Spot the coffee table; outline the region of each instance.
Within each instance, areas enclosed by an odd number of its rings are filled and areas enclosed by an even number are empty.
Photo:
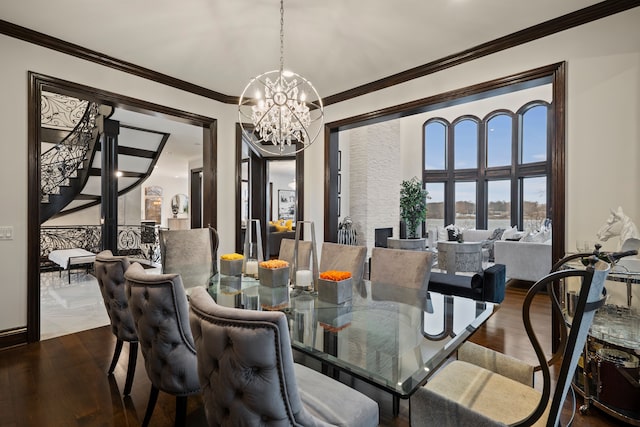
[[[210,293],[219,304],[239,308],[283,311],[289,319],[292,348],[307,356],[319,360],[324,366],[349,374],[393,395],[394,415],[398,412],[400,398],[408,399],[419,387],[425,384],[430,375],[445,361],[492,315],[497,306],[492,303],[416,290],[376,284],[373,289],[371,283],[365,282],[366,295],[361,295],[354,289],[352,301],[342,304],[333,304],[319,300],[317,296],[309,293],[292,294],[288,287],[272,288],[262,286],[253,278],[214,276],[208,289]]]

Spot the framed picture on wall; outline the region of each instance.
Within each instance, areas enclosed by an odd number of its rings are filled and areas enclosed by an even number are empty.
[[[294,219],[295,217],[296,199],[295,190],[278,190],[278,219]]]

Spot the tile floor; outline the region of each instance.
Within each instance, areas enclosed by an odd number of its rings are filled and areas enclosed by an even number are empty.
[[[85,330],[101,327],[110,323],[98,285],[96,278],[92,275],[82,270],[73,270],[71,274],[71,283],[68,282],[68,272],[63,271],[61,275],[57,271],[41,273],[41,340],[44,340]],[[151,273],[160,268],[146,270]]]

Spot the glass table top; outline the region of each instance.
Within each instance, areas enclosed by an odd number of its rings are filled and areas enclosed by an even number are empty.
[[[314,294],[306,292],[297,293],[289,287],[269,287],[261,285],[258,280],[249,277],[216,275],[211,281],[208,290],[218,304],[230,307],[260,310],[278,310],[285,313],[288,319],[292,348],[366,381],[397,396],[405,398],[411,395],[479,327],[491,316],[497,304],[444,295],[430,292],[426,295],[421,291],[365,281],[364,291],[360,292],[354,286],[352,300],[339,305],[322,301]]]

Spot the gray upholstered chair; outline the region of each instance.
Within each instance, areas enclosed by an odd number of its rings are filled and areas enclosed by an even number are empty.
[[[601,295],[610,264],[593,259],[594,266],[584,270],[568,270],[552,273],[535,283],[528,292],[523,305],[523,316],[524,324],[539,362],[537,368],[510,357],[470,343],[465,343],[459,351],[457,360],[447,365],[442,369],[410,398],[410,410],[411,426],[493,426],[516,425],[522,426],[537,425],[557,426],[559,422],[560,413],[596,310],[604,301]],[[560,347],[562,361],[555,387],[552,394],[552,384],[548,362],[533,329],[529,313],[530,306],[536,293],[544,289],[553,297],[552,282],[573,276],[582,278],[581,291],[569,333],[561,333],[562,343]],[[540,369],[543,378],[542,393],[533,387],[534,369]],[[552,307],[557,313],[560,309],[557,298],[552,297]]]
[[[365,246],[358,246],[338,244],[337,243],[323,242],[322,247],[319,271],[322,272],[330,270],[347,271],[351,273],[354,287],[364,293],[363,280],[366,254],[367,250]]]
[[[138,339],[133,318],[129,309],[125,289],[125,271],[129,268],[130,264],[126,257],[120,256],[114,256],[110,250],[106,250],[97,254],[94,264],[94,273],[98,283],[110,321],[112,331],[116,338],[116,343],[112,360],[108,372],[109,376],[114,373],[124,342],[129,342],[129,358],[123,395],[129,395],[131,391],[136,365],[138,349]]]
[[[326,426],[335,425],[354,427],[363,426],[377,426],[379,418],[377,403],[359,392],[344,385],[309,368],[294,363],[285,313],[274,311],[254,311],[224,307],[216,304],[204,288],[197,288],[190,296],[190,320],[197,351],[198,371],[202,388],[206,418],[210,426],[229,425],[261,426],[266,425]]]
[[[415,251],[374,247],[372,250],[370,280],[373,288],[376,284],[390,285],[419,290],[427,290],[433,259],[433,253],[426,251]]]
[[[159,230],[159,239],[163,273],[171,273],[180,274],[184,288],[190,288],[196,286],[205,286],[213,275],[217,273],[217,252],[219,241],[217,232],[213,227],[199,229],[181,230]]]
[[[145,369],[152,385],[146,412],[142,425],[147,427],[151,418],[159,392],[162,391],[176,396],[176,426],[185,425],[187,396],[200,393],[197,371],[197,363],[193,339],[189,326],[188,304],[186,295],[179,274],[146,274],[144,270],[138,263],[133,263],[125,273],[128,302],[133,316],[145,364]]]

